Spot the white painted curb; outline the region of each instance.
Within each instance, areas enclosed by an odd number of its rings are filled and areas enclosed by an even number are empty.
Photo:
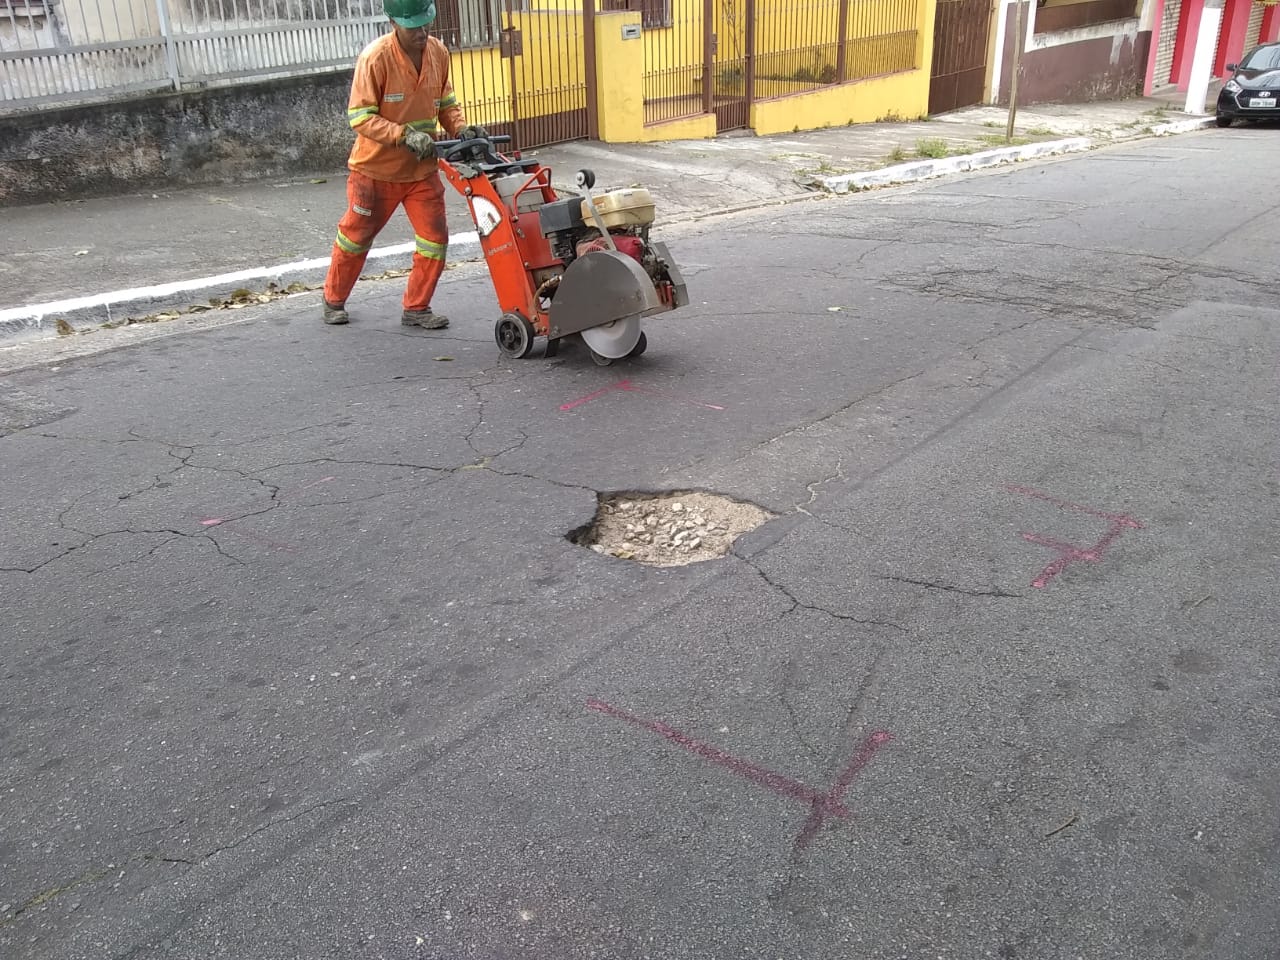
[[[329,256],[193,279],[0,310],[0,339],[19,335],[46,332],[46,327],[61,319],[73,325],[112,322],[165,310],[190,307],[193,303],[225,298],[240,288],[264,287],[271,282],[282,288],[294,283],[316,284],[322,281],[329,265]],[[414,244],[410,242],[370,250],[367,260],[368,267],[377,264],[381,269],[394,269],[395,263],[378,263],[403,257],[402,267],[410,266]],[[478,234],[471,232],[449,236],[448,262],[460,262],[481,256]]]
[[[1189,132],[1214,126],[1216,122],[1214,115],[1200,118],[1195,118],[1156,125],[1151,128],[1151,134],[1158,136],[1164,136]]]
[[[909,162],[874,171],[815,178],[822,188],[835,193],[843,193],[893,184],[908,183],[1042,157],[1090,150],[1093,142],[1087,138],[1070,138],[1024,145],[996,148],[967,155]]]

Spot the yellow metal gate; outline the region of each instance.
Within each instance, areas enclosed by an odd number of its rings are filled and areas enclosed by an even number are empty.
[[[469,120],[484,125],[491,133],[511,135],[513,149],[526,149],[585,138],[590,136],[588,76],[595,70],[586,36],[590,11],[583,6],[595,0],[443,0],[438,31],[452,52],[453,81]]]

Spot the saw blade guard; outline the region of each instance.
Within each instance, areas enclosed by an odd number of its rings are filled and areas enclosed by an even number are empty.
[[[617,358],[627,354],[640,338],[640,319],[666,310],[649,276],[634,258],[614,250],[602,250],[588,253],[572,262],[563,275],[548,313],[550,339],[579,333],[598,354]],[[609,328],[588,338],[586,331],[594,328]],[[592,339],[599,341],[605,349],[597,348]]]

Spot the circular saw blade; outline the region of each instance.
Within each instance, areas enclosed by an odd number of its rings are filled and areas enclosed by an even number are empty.
[[[641,332],[641,320],[637,315],[584,329],[579,333],[588,346],[599,355],[613,359],[617,359],[627,356],[638,342]]]

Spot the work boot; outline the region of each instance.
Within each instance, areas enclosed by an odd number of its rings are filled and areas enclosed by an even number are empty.
[[[418,326],[428,329],[441,329],[447,327],[449,322],[447,318],[433,312],[429,307],[422,310],[413,310],[405,309],[402,313],[402,324],[406,326]]]
[[[349,317],[343,305],[334,305],[325,300],[323,310],[323,319],[326,324],[345,324],[349,322]]]

